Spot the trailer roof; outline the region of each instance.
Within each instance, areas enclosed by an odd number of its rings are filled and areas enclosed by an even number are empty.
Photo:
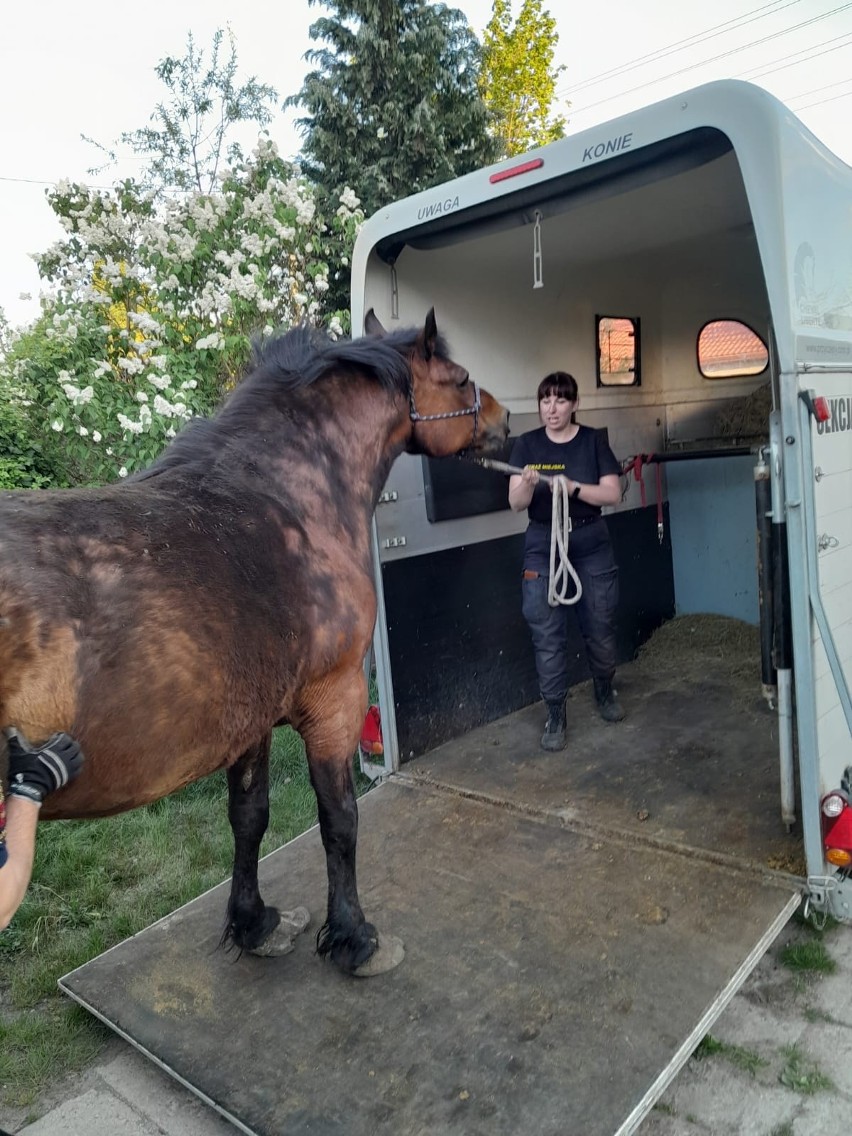
[[[671,240],[678,218],[672,194],[687,192],[690,181],[678,176],[700,168],[710,172],[700,186],[704,235],[745,224],[753,225],[766,281],[782,371],[852,363],[852,170],[817,140],[783,104],[758,86],[729,79],[708,84],[396,202],[378,211],[363,227],[353,256],[353,326],[359,327],[363,319],[363,280],[371,257],[393,265],[405,248],[432,250],[513,227],[533,224],[537,214],[546,220],[591,204],[618,214],[618,197],[634,189],[645,189],[643,223],[634,226],[647,243]],[[624,254],[623,241],[616,248],[574,249],[577,258]],[[741,177],[730,177],[735,161]]]

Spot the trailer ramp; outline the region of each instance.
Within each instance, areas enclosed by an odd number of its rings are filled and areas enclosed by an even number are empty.
[[[260,1136],[480,1136],[514,1136],[520,1130],[547,1136],[623,1136],[634,1131],[794,910],[800,896],[790,877],[735,867],[613,834],[573,829],[552,815],[507,798],[490,800],[406,775],[394,778],[362,798],[359,855],[361,898],[369,919],[404,939],[407,957],[395,971],[366,981],[347,978],[316,958],[311,933],[301,936],[293,953],[280,959],[237,957],[218,948],[229,884],[222,885],[61,979],[61,988],[243,1131]],[[266,899],[287,909],[303,902],[321,919],[326,895],[324,856],[316,828],[262,860],[259,874]]]

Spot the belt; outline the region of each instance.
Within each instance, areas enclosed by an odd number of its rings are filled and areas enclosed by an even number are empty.
[[[594,522],[602,521],[602,514],[591,514],[582,516],[578,518],[574,517],[570,517],[571,525],[570,531],[574,531]],[[530,526],[551,529],[551,522],[529,521]]]

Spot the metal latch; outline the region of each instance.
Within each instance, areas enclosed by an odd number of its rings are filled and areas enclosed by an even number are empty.
[[[405,536],[394,536],[383,539],[382,547],[386,549],[401,547],[407,545],[407,540]]]
[[[378,499],[378,504],[383,504],[397,501],[399,496],[397,490],[386,490],[381,493]]]

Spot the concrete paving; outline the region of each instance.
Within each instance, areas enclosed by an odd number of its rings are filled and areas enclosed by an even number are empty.
[[[717,1052],[690,1060],[637,1131],[640,1136],[848,1136],[852,1122],[852,928],[837,928],[825,935],[824,944],[837,969],[828,975],[793,971],[781,961],[785,947],[813,940],[812,932],[795,922],[790,923],[710,1031]],[[229,1136],[239,1130],[123,1040],[115,1038],[88,1071],[55,1086],[27,1115],[4,1120],[8,1132],[25,1136]],[[582,1136],[566,1117],[565,1136]]]

